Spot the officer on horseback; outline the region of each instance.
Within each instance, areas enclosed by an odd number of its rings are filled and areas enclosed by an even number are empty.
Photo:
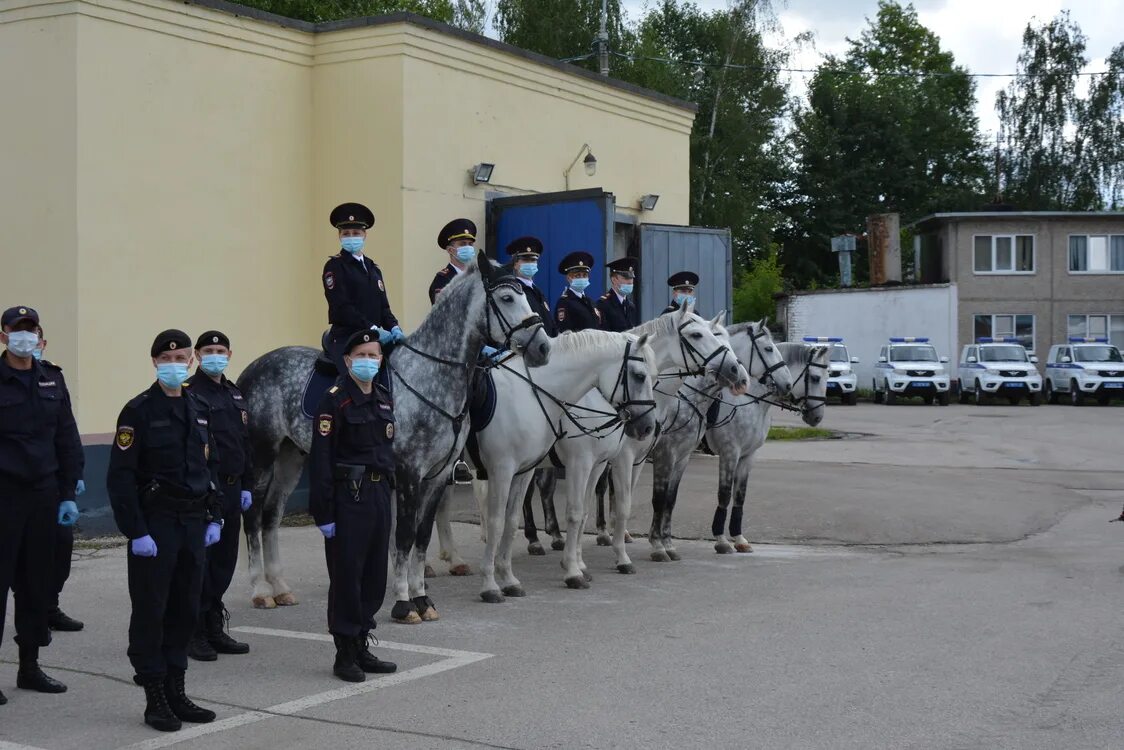
[[[363,253],[367,231],[376,222],[373,213],[367,207],[357,203],[345,203],[336,207],[330,214],[330,223],[338,230],[341,249],[339,253],[330,257],[323,268],[322,281],[329,310],[330,329],[327,342],[328,352],[341,375],[347,373],[343,363],[343,348],[350,336],[358,331],[369,330],[376,332],[380,343],[387,344],[402,341],[405,337],[390,306],[383,277],[378,266]]]
[[[638,262],[636,258],[626,257],[609,262],[607,266],[610,270],[611,289],[601,296],[596,305],[597,309],[600,313],[603,330],[615,332],[622,332],[630,330],[640,324],[639,312],[633,300],[634,283]]]
[[[544,331],[552,337],[559,335],[550,311],[541,289],[533,284],[533,279],[538,271],[538,263],[543,251],[543,243],[538,238],[531,236],[524,236],[511,241],[506,248],[506,252],[512,259],[511,268],[513,273],[524,285],[531,311],[541,317]]]
[[[568,286],[563,292],[556,305],[557,331],[579,331],[591,328],[596,329],[601,327],[601,314],[585,291],[590,282],[590,273],[593,263],[593,255],[584,251],[575,251],[564,257],[558,267],[559,272],[566,276]]]
[[[436,274],[429,288],[429,297],[432,305],[435,301],[437,296],[450,282],[467,269],[467,265],[476,259],[476,249],[474,245],[476,237],[476,225],[466,218],[457,218],[445,225],[438,235],[437,244],[449,255],[449,263]]]
[[[672,292],[672,300],[668,307],[662,311],[661,315],[673,312],[679,309],[684,302],[692,303],[696,302],[695,291],[699,281],[699,277],[696,273],[689,271],[681,271],[669,277],[667,282]]]

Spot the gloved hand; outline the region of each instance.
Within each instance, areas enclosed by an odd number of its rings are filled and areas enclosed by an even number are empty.
[[[369,329],[377,333],[380,345],[385,345],[389,343],[393,340],[393,334],[390,332],[383,329],[376,325],[374,325]]]
[[[85,482],[80,478],[77,483],[76,490],[76,496],[81,496],[86,490]]]
[[[158,553],[157,546],[154,540],[151,536],[146,534],[145,536],[131,540],[131,550],[134,555],[140,557],[156,557]]]
[[[402,330],[399,326],[394,326],[390,332],[392,339],[391,339],[393,343],[397,343],[401,341],[405,340],[406,336]]]
[[[252,495],[251,491],[242,490],[240,496],[240,507],[242,512],[248,511],[252,505]]]
[[[319,529],[326,539],[330,539],[335,536],[336,528],[335,521],[327,524],[318,526]]]
[[[220,524],[212,522],[208,524],[205,532],[204,541],[205,547],[208,547],[216,543],[220,540],[222,529]]]
[[[65,500],[60,503],[58,510],[58,525],[65,526],[72,526],[78,520],[79,514],[78,508],[74,500]]]
[[[495,355],[500,351],[494,347],[488,345],[484,345],[481,350],[481,354],[486,357],[490,359],[494,359]]]

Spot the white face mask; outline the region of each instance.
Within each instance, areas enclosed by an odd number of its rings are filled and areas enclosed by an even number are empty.
[[[8,334],[8,340],[7,349],[12,352],[15,356],[22,358],[31,357],[39,345],[39,337],[36,332],[20,331],[15,331]]]

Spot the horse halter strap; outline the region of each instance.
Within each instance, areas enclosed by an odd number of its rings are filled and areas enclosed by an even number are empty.
[[[768,331],[763,326],[761,331],[755,333],[751,325],[747,332],[751,342],[750,361],[746,368],[747,371],[751,370],[755,359],[760,359],[764,365],[765,361],[764,353],[761,350],[758,340],[768,335]],[[777,386],[772,374],[787,365],[783,358],[772,365],[766,365],[765,370],[758,379],[759,385],[765,385],[767,381],[773,381],[773,387]]]
[[[618,412],[632,406],[646,406],[645,414],[656,408],[656,403],[654,399],[641,400],[632,398],[629,383],[627,365],[629,361],[645,362],[643,356],[630,353],[634,342],[627,341],[617,380],[609,399],[610,403],[614,403],[618,390],[622,391],[623,400],[618,406]]]
[[[724,362],[725,356],[732,354],[727,346],[720,346],[708,355],[704,355],[684,336],[683,331],[692,321],[687,319],[677,327],[677,335],[682,359],[688,369],[680,371],[659,372],[658,379],[673,379],[697,375],[704,375],[708,364],[715,358],[721,356]]]
[[[804,387],[804,395],[791,399],[798,404],[803,404],[801,411],[808,410],[816,408],[816,406],[809,407],[806,405],[810,402],[826,403],[827,399],[826,396],[818,396],[810,394],[809,371],[812,368],[823,370],[827,370],[828,366],[824,364],[808,361],[804,366],[800,373],[798,379],[803,381]]]
[[[501,277],[497,282],[485,286],[487,294],[487,302],[486,315],[487,319],[486,334],[489,341],[500,349],[507,350],[511,349],[511,341],[513,336],[520,331],[542,325],[542,317],[535,313],[515,324],[510,323],[499,308],[494,298],[494,292],[501,287],[506,287],[521,295],[525,295],[521,282],[513,277]],[[491,318],[493,314],[499,322],[505,336],[503,343],[494,341],[491,336]]]

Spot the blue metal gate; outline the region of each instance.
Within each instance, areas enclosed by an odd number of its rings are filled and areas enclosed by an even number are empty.
[[[648,320],[660,314],[670,301],[670,293],[665,281],[671,274],[686,270],[698,273],[700,280],[696,292],[697,300],[696,311],[705,317],[711,317],[725,309],[727,324],[732,318],[732,258],[730,230],[684,226],[644,224],[640,226],[640,286],[641,290],[640,309],[642,320]]]

